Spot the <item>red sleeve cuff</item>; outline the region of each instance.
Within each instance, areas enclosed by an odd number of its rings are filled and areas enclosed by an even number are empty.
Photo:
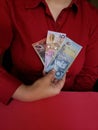
[[[18,87],[22,84],[21,81],[20,81],[11,75],[7,73],[7,72],[2,69],[0,69],[0,102],[5,103],[3,104],[7,104],[10,100],[13,94]]]

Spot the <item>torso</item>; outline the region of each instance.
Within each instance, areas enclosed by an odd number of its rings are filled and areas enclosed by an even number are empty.
[[[82,68],[84,64],[85,58],[85,53],[87,46],[89,43],[89,36],[88,38],[90,25],[89,23],[94,19],[88,20],[90,19],[90,15],[88,15],[89,9],[89,7],[87,3],[82,3],[82,0],[78,6],[82,6],[82,10],[75,5],[74,8],[70,7],[65,9],[66,10],[60,11],[65,7],[61,6],[57,12],[57,4],[55,7],[51,15],[48,8],[45,4],[46,3],[40,3],[44,5],[40,7],[40,4],[35,4],[39,1],[30,0],[26,1],[22,0],[9,0],[8,3],[10,12],[11,20],[12,18],[13,27],[12,25],[15,35],[15,36],[11,44],[11,50],[13,66],[14,69],[13,72],[15,76],[24,82],[32,83],[35,80],[42,76],[43,69],[44,67],[41,61],[32,46],[32,44],[39,41],[47,36],[47,31],[50,30],[58,32],[66,33],[67,36],[77,43],[83,46],[83,48],[81,52],[78,56],[77,58],[70,68],[67,74],[66,84],[66,88],[64,88],[68,90],[72,87],[74,80],[74,78],[78,75]],[[56,23],[52,18],[53,16],[56,21]],[[51,11],[53,7],[49,7]],[[87,8],[85,9],[84,4]],[[8,34],[7,32],[7,36],[8,38]],[[40,16],[39,14],[40,11]]]

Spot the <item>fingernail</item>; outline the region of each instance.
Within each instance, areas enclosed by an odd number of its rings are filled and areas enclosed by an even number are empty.
[[[54,69],[50,70],[53,72],[56,72],[56,70]]]

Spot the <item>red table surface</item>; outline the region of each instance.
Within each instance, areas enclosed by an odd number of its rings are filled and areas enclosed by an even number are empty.
[[[14,100],[7,106],[3,104],[0,104],[0,130],[98,130],[98,93],[94,92],[61,92],[59,95],[49,98],[33,102],[25,103]]]

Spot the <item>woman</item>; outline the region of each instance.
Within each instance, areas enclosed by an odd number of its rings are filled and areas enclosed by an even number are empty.
[[[6,104],[13,98],[22,101],[32,101],[53,96],[59,93],[63,89],[64,90],[85,91],[89,91],[93,90],[93,86],[95,82],[98,77],[98,50],[97,52],[98,46],[98,10],[96,9],[85,0],[0,0],[0,56],[4,55],[3,58],[3,62],[0,68],[0,101]],[[66,75],[66,80],[65,77],[60,81],[56,81],[54,77],[56,71],[51,71],[48,75],[43,76],[43,65],[40,60],[33,48],[32,44],[46,38],[48,30],[64,33],[73,40],[84,47],[70,68]]]

